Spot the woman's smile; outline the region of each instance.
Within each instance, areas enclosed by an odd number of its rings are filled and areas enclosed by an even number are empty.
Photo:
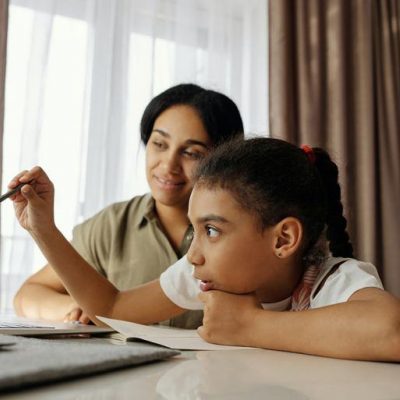
[[[153,177],[160,188],[166,190],[174,190],[179,189],[185,186],[186,182],[186,181],[181,179],[179,180],[161,177],[156,175],[153,175]]]

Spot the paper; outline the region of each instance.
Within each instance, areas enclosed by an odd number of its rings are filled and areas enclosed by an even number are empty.
[[[205,341],[199,336],[196,330],[191,330],[168,327],[160,326],[149,326],[125,321],[101,317],[95,317],[97,318],[125,336],[127,338],[136,338],[168,347],[172,349],[187,350],[224,350],[247,349],[251,347],[228,346],[212,344]]]

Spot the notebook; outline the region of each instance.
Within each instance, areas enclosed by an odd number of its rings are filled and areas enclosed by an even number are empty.
[[[206,342],[200,337],[196,330],[174,328],[163,326],[151,326],[97,316],[98,319],[110,326],[125,337],[126,340],[132,340],[139,339],[143,341],[156,344],[167,347],[171,349],[188,350],[222,350],[253,349],[250,347],[232,346],[220,345]]]
[[[86,325],[72,322],[68,323],[42,321],[40,320],[35,320],[12,316],[0,316],[0,334],[23,336],[42,336],[65,335],[73,335],[88,334],[93,335],[114,332],[114,329],[107,327],[100,327],[93,325]]]

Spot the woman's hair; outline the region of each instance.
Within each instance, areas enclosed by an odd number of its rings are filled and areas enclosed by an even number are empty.
[[[269,138],[254,138],[242,141],[232,141],[219,147],[206,157],[199,166],[195,176],[196,186],[204,186],[211,189],[218,188],[228,190],[243,209],[255,215],[259,219],[261,230],[276,224],[286,217],[295,217],[302,223],[304,232],[303,248],[305,257],[315,245],[326,227],[326,236],[329,242],[329,248],[333,256],[352,257],[353,250],[346,229],[346,220],[343,215],[340,187],[338,181],[338,168],[325,151],[319,148],[314,148],[310,157],[300,148],[282,140]]]
[[[205,89],[199,86],[192,84],[180,84],[170,88],[153,98],[146,108],[142,117],[140,126],[141,134],[141,139],[146,146],[152,132],[155,120],[164,111],[171,107],[179,105],[186,105],[191,107],[196,110],[213,144],[217,145],[235,137],[244,137],[244,132],[243,125],[239,110],[234,102],[228,97],[221,93]]]

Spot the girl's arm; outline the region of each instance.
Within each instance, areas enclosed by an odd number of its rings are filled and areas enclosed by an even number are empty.
[[[158,322],[171,318],[185,311],[173,303],[167,298],[162,290],[158,279],[127,291],[118,291],[107,279],[92,268],[76,251],[56,228],[33,236],[42,252],[59,276],[70,294],[88,315],[91,320],[99,323],[95,316],[103,316],[146,324]]]
[[[29,171],[24,171],[11,181],[9,187],[13,188],[20,182],[32,182],[22,187],[21,192],[12,197],[16,215],[22,227],[30,233],[49,263],[60,278],[71,296],[83,309],[92,321],[101,324],[95,317],[100,316],[128,320],[144,324],[158,322],[178,315],[185,311],[173,303],[167,298],[162,290],[158,280],[147,283],[131,290],[120,292],[104,277],[95,271],[76,251],[57,228],[54,222],[53,212],[54,192],[53,185],[43,170],[38,166]]]
[[[384,361],[400,361],[400,301],[383,290],[372,288],[365,288],[354,293],[347,302],[325,307],[295,312],[280,312],[264,310],[260,307],[255,297],[251,295],[239,296],[216,291],[201,293],[200,298],[205,304],[203,327],[199,327],[199,333],[205,340],[215,343],[248,346],[348,359]]]

